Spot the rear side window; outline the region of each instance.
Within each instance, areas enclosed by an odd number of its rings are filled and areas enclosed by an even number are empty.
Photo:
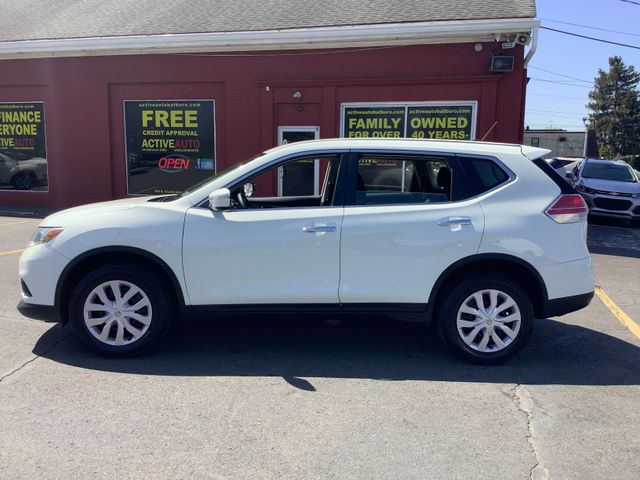
[[[386,155],[373,155],[367,154],[360,157],[357,163],[355,205],[364,205],[417,204],[424,203],[438,203],[449,202],[451,198],[452,173],[445,159],[436,157],[426,157]]]
[[[467,197],[471,197],[479,195],[496,187],[508,181],[510,177],[498,164],[490,159],[465,157],[459,157],[459,161],[465,172],[467,177],[467,182],[466,189]]]

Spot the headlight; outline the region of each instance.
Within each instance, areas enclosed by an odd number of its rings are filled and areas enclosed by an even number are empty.
[[[49,242],[58,236],[63,230],[63,228],[57,227],[39,227],[33,235],[27,246],[32,246]]]
[[[581,184],[579,184],[575,186],[576,190],[590,194],[595,194],[596,192],[595,190],[585,186]]]

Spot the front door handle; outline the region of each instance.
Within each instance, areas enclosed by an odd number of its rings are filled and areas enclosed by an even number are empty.
[[[337,226],[333,224],[319,224],[317,225],[307,225],[303,226],[302,231],[306,233],[320,233],[337,232]]]
[[[470,217],[446,217],[439,220],[438,223],[439,226],[458,226],[472,225],[472,221]]]

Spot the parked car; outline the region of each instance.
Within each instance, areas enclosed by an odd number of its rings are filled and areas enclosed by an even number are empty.
[[[47,163],[46,159],[40,158],[34,158],[23,160],[17,160],[4,154],[0,153],[0,184],[11,184],[15,189],[22,190],[28,190],[47,182]]]
[[[567,176],[570,182],[586,201],[591,215],[615,218],[621,218],[628,221],[640,220],[640,178],[634,170],[624,161],[603,160],[593,160],[589,159],[576,166]]]
[[[566,178],[566,174],[572,171],[575,166],[583,160],[582,158],[568,157],[556,157],[554,158],[547,159],[547,162],[564,178]]]
[[[593,295],[594,284],[589,253],[585,244],[587,208],[582,198],[540,157],[549,151],[527,146],[448,141],[335,139],[295,143],[269,150],[248,163],[236,166],[179,195],[130,198],[74,208],[44,218],[18,263],[23,298],[17,309],[28,317],[69,323],[82,341],[101,355],[124,356],[141,353],[164,337],[170,324],[184,318],[234,312],[323,312],[328,315],[391,313],[433,322],[448,346],[467,359],[483,363],[499,362],[520,351],[530,335],[535,319],[561,315],[587,306]],[[278,168],[293,162],[319,162],[318,171],[326,172],[318,196],[291,197],[257,196],[260,187],[273,181]]]

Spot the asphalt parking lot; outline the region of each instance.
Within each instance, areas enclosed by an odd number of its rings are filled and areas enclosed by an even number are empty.
[[[62,327],[25,319],[14,309],[19,297],[17,258],[39,220],[0,216],[0,478],[41,478],[384,479],[638,479],[640,470],[640,341],[598,296],[587,309],[564,317],[538,320],[530,343],[516,359],[495,367],[470,366],[455,359],[420,325],[368,318],[342,322],[311,319],[253,317],[208,324],[192,324],[171,333],[171,341],[146,357],[124,360],[101,359],[86,350]],[[640,229],[602,223],[590,225],[589,238],[597,281],[603,292],[628,318],[640,324]]]

